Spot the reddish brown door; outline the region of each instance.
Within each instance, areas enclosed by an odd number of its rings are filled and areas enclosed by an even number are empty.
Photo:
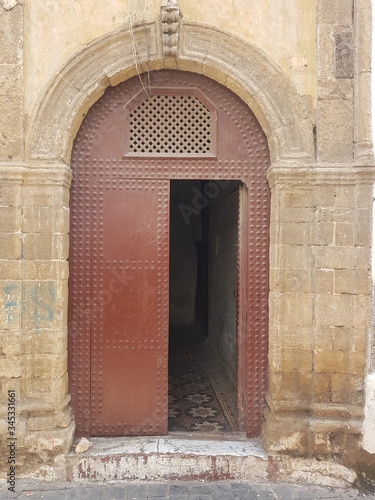
[[[89,236],[85,257],[85,246],[76,248],[74,253],[79,253],[85,269],[77,269],[78,279],[72,283],[72,295],[79,297],[81,292],[91,295],[83,318],[89,317],[85,342],[74,339],[77,348],[76,356],[82,355],[82,365],[77,357],[73,365],[72,384],[77,384],[76,409],[80,414],[77,422],[79,434],[104,435],[162,434],[167,433],[167,351],[168,329],[168,280],[169,212],[169,181],[125,180],[112,177],[110,184],[106,184],[104,171],[93,167],[88,188],[91,192],[91,209],[85,230],[83,221],[77,223]],[[75,319],[78,327],[71,326],[71,333],[79,334],[80,327],[86,329],[81,317],[83,311],[70,300],[70,317]],[[85,219],[85,213],[72,203],[73,220]],[[91,289],[84,289],[82,281],[83,271],[90,274]],[[86,300],[80,296],[79,301]]]
[[[167,430],[167,382],[168,296],[161,280],[168,280],[168,230],[169,182],[140,180],[124,181],[112,178],[110,185],[98,190],[95,205],[99,215],[93,228],[99,236],[93,256],[92,268],[97,280],[93,294],[98,298],[94,302],[94,316],[96,320],[92,327],[91,372],[92,414],[91,431],[94,435],[164,434]]]
[[[169,179],[239,180],[245,186],[239,226],[239,268],[237,334],[238,356],[238,392],[239,430],[246,430],[248,436],[260,435],[267,376],[268,309],[268,244],[269,192],[266,176],[269,160],[267,140],[253,113],[234,93],[202,75],[173,71],[158,71],[151,74],[151,96],[146,94],[137,77],[106,91],[105,95],[90,109],[77,135],[72,154],[73,182],[71,192],[69,311],[69,384],[78,435],[142,435],[167,433],[168,280],[169,236]]]

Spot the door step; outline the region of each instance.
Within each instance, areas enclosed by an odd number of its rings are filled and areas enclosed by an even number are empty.
[[[67,456],[70,481],[77,482],[88,480],[106,481],[123,480],[204,480],[217,480],[243,478],[262,480],[266,477],[268,458],[259,441],[245,440],[234,441],[230,440],[185,439],[170,436],[166,437],[90,438],[93,444],[89,450],[82,455],[78,455],[73,452]]]
[[[268,455],[262,447],[260,440],[251,440],[234,437],[225,439],[211,439],[175,436],[170,435],[161,437],[90,438],[92,445],[88,451],[82,454],[76,454],[73,450],[66,458],[66,479],[76,484],[95,481],[102,482],[129,481],[204,480],[208,481],[231,480],[238,480],[258,482],[306,482],[328,486],[343,487],[350,485],[355,480],[355,474],[350,470],[332,461],[297,458],[283,455]]]

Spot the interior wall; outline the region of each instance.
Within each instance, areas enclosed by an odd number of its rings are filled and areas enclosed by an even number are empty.
[[[210,190],[213,195],[217,190],[217,195],[211,197],[209,221],[209,332],[208,339],[210,347],[221,361],[231,381],[236,385],[237,371],[236,327],[237,309],[237,252],[238,230],[238,183],[233,181],[218,190],[216,182],[210,181]]]
[[[195,317],[195,308],[197,281],[197,251],[195,243],[200,237],[200,210],[194,205],[194,201],[200,191],[200,181],[192,180],[171,182],[170,233],[170,326],[181,326],[193,324]]]

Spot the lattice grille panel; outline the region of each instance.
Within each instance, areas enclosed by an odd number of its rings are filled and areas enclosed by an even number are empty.
[[[196,96],[186,95],[156,95],[144,99],[130,114],[130,131],[129,152],[136,154],[204,154],[211,153],[211,113]]]

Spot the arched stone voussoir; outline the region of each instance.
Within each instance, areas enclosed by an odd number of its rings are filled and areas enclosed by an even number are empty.
[[[135,27],[131,38],[127,27],[94,40],[73,57],[56,76],[41,96],[29,120],[30,125],[26,137],[26,154],[28,160],[41,160],[69,162],[73,141],[87,111],[101,96],[108,86],[114,86],[141,72],[171,67],[201,73],[228,87],[245,101],[257,117],[268,138],[272,161],[283,160],[300,161],[311,160],[313,156],[313,141],[312,124],[303,100],[284,72],[259,49],[244,41],[209,26],[196,23],[182,23],[177,59],[164,59],[159,22],[155,22]]]
[[[208,26],[194,23],[182,23],[179,60],[198,61],[202,67],[202,73],[214,79],[229,88],[242,98],[253,111],[267,136],[270,148],[272,161],[285,160],[311,160],[314,155],[313,128],[312,122],[303,100],[292,83],[282,69],[269,58],[263,51],[247,42]]]
[[[76,54],[55,77],[36,105],[36,109],[30,119],[30,125],[26,140],[26,156],[32,160],[69,161],[73,141],[85,115],[90,108],[103,94],[108,86],[113,86],[133,76],[137,73],[130,34],[127,29],[109,34],[93,41]],[[158,27],[157,22],[141,28],[134,29],[134,40],[142,72],[144,63],[151,57],[160,61],[162,52],[156,43],[157,39]],[[153,69],[160,69],[160,65]]]

